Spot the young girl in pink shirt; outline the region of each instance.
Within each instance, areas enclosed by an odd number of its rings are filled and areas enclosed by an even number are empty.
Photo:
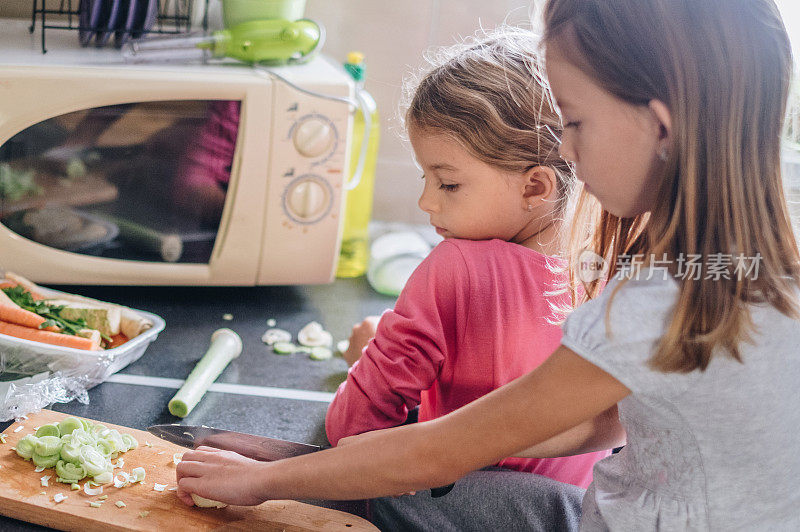
[[[326,413],[326,431],[333,446],[342,438],[402,424],[411,410],[419,405],[419,422],[443,416],[538,367],[560,344],[559,310],[572,306],[558,232],[574,180],[569,165],[558,156],[559,117],[552,106],[534,54],[536,37],[528,32],[507,30],[501,33],[440,52],[433,69],[418,81],[405,114],[406,128],[418,163],[423,172],[424,188],[418,204],[444,239],[410,277],[393,310],[385,311],[373,332],[368,319],[354,330],[353,344],[366,330],[372,340],[350,350],[359,356]],[[592,480],[592,465],[610,452],[603,449],[578,456],[541,458],[505,458],[498,465],[506,469],[542,475],[556,481],[586,488]],[[373,511],[383,515],[405,499],[373,503]],[[455,494],[440,503],[454,509]],[[574,493],[576,506],[581,492],[565,487],[563,492]],[[386,517],[380,524],[388,526],[392,518]]]

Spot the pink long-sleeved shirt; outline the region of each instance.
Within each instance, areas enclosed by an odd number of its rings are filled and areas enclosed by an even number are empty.
[[[546,295],[566,280],[564,274],[554,274],[549,267],[559,265],[557,260],[519,245],[500,240],[482,241],[448,239],[438,245],[411,276],[393,309],[383,313],[374,337],[365,348],[361,358],[350,370],[347,379],[339,388],[327,412],[326,427],[329,440],[334,445],[343,437],[402,424],[409,410],[419,405],[419,421],[425,421],[442,416],[529,372],[541,364],[560,345],[561,333],[559,326],[551,323],[557,316],[551,305],[564,306],[568,301],[568,294]],[[610,453],[604,451],[569,457],[542,459],[506,458],[499,465],[517,470],[538,473],[557,480],[585,487],[591,482],[593,464]]]

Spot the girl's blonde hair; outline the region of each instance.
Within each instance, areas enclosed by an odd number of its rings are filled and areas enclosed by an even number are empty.
[[[680,259],[699,254],[703,260],[729,255],[735,262],[724,270],[729,278],[704,275],[679,279],[679,295],[669,324],[649,365],[664,372],[687,372],[708,367],[716,348],[741,362],[739,343],[750,340],[753,326],[747,303],[767,302],[788,316],[799,317],[797,291],[800,282],[800,258],[785,200],[780,169],[780,144],[792,64],[789,40],[778,11],[772,0],[548,0],[544,11],[545,27],[544,44],[556,42],[570,60],[614,96],[636,105],[647,105],[652,99],[663,101],[671,111],[673,144],[658,186],[658,202],[650,212],[630,219],[615,218],[582,192],[571,242],[574,250],[587,244],[610,265],[609,278],[617,272],[620,256],[638,254],[668,260],[675,275]],[[758,275],[738,276],[735,269],[737,257],[759,263]],[[587,297],[594,297],[602,287],[597,282],[587,287]]]
[[[537,57],[538,38],[534,33],[520,28],[503,27],[428,54],[429,70],[407,79],[404,84],[404,101],[400,105],[406,131],[411,128],[449,135],[474,157],[489,165],[507,172],[522,173],[536,166],[549,166],[555,171],[558,183],[558,196],[554,210],[559,215],[564,212],[574,181],[572,169],[558,154],[558,144],[562,129],[561,120],[553,104],[541,64]]]

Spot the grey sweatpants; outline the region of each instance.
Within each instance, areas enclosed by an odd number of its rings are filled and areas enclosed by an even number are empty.
[[[582,498],[585,493],[584,489],[539,475],[514,471],[497,467],[492,467],[471,473],[457,481],[452,491],[443,497],[432,498],[428,490],[396,498],[381,498],[370,501],[371,521],[383,532],[429,531],[441,532],[454,531],[573,531],[578,529]]]

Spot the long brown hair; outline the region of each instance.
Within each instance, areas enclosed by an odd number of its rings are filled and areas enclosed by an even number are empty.
[[[792,229],[782,184],[780,164],[780,143],[792,66],[790,42],[776,6],[771,0],[548,0],[544,10],[545,29],[544,44],[557,42],[570,61],[616,97],[639,106],[656,99],[665,103],[672,114],[673,142],[652,211],[624,220],[600,209],[595,200],[581,198],[571,241],[574,247],[587,246],[611,265],[609,277],[615,273],[620,255],[644,254],[649,257],[668,258],[675,265],[682,256],[699,255],[705,259],[721,253],[759,263],[756,276],[736,274],[733,264],[726,269],[727,277],[680,278],[678,298],[669,324],[649,365],[664,372],[684,372],[706,368],[717,349],[742,362],[739,344],[749,339],[753,328],[747,303],[766,302],[788,316],[799,317],[797,290],[800,285],[800,256]],[[587,298],[596,296],[601,287],[598,282],[587,288]]]

